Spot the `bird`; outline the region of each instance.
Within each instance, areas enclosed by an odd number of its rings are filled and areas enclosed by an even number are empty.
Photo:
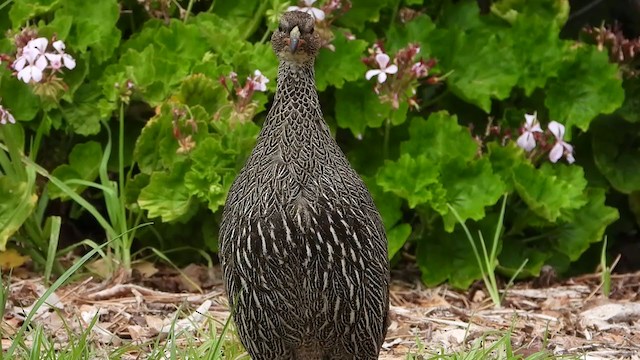
[[[219,254],[225,286],[234,322],[241,341],[253,360],[290,360],[377,359],[388,328],[390,271],[385,230],[381,217],[367,188],[338,145],[324,119],[316,89],[314,64],[320,48],[320,36],[314,31],[315,19],[307,12],[291,11],[281,15],[278,26],[271,38],[272,47],[279,60],[276,91],[254,148],[230,187],[224,207],[219,232]]]

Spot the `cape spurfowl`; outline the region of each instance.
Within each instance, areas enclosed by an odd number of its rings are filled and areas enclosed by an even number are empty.
[[[380,216],[362,180],[353,169],[331,134],[323,118],[315,85],[314,62],[320,46],[319,36],[314,31],[314,18],[307,13],[294,11],[283,14],[278,28],[272,35],[272,46],[279,60],[277,87],[274,100],[252,153],[230,189],[224,209],[220,232],[220,255],[226,288],[236,325],[242,342],[254,360],[304,359],[377,359],[387,328],[389,273],[386,236]]]

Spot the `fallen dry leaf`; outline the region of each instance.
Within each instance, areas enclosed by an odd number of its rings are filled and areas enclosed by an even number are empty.
[[[0,252],[0,270],[7,270],[15,268],[20,267],[26,263],[26,262],[31,259],[27,256],[23,256],[16,250],[11,248]]]

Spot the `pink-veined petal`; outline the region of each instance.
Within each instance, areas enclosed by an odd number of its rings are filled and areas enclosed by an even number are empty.
[[[313,16],[314,16],[317,21],[323,21],[325,17],[325,14],[323,10],[314,7],[310,7],[309,10]]]
[[[371,69],[373,70],[368,70],[365,75],[365,77],[368,81],[369,80],[375,76],[381,73],[382,73],[382,71],[378,69]]]
[[[391,65],[385,69],[384,70],[385,73],[389,74],[393,74],[397,73],[398,69],[397,65],[393,64]]]
[[[386,73],[382,71],[378,76],[378,82],[380,83],[384,83],[387,79],[387,75]]]
[[[536,146],[535,138],[533,136],[530,132],[525,132],[517,138],[517,145],[521,148],[528,152],[532,151]]]
[[[42,79],[43,75],[42,71],[39,67],[35,66],[31,66],[31,74],[32,80],[34,80],[36,82],[40,82]]]
[[[525,114],[525,121],[527,126],[528,124],[528,128],[531,128],[532,124],[534,124],[535,121],[536,123],[537,118],[537,114],[535,111],[534,114]]]
[[[562,157],[564,150],[564,149],[561,143],[557,142],[553,147],[549,153],[549,158],[551,162],[555,163]]]
[[[561,124],[555,121],[551,121],[548,126],[548,128],[556,138],[560,140],[563,139],[565,129],[564,125]]]
[[[64,52],[64,51],[66,47],[63,41],[62,40],[58,40],[54,42],[53,41],[52,45],[57,51],[61,53]]]
[[[536,122],[529,130],[529,131],[534,132],[543,132],[543,131],[539,123]]]
[[[387,54],[383,53],[380,53],[375,56],[376,61],[378,64],[380,69],[382,69],[382,70],[386,69],[388,64],[389,64],[390,58]]]
[[[565,155],[566,159],[569,164],[573,164],[575,161],[575,159],[572,153],[566,153]]]
[[[58,54],[49,53],[45,53],[46,58],[49,60],[51,67],[55,70],[60,69],[62,66],[62,55]]]
[[[315,0],[305,0],[303,1],[305,5],[305,6],[310,7],[317,1]]]
[[[63,54],[62,57],[63,62],[65,67],[70,70],[74,69],[76,66],[76,62],[74,58],[71,55],[67,54]]]
[[[44,56],[38,56],[35,62],[34,66],[42,71],[43,70],[47,67],[48,63],[46,57]]]
[[[44,37],[40,37],[40,38],[33,39],[28,42],[27,46],[31,48],[37,49],[39,53],[44,53],[47,47],[48,43],[48,39]]]
[[[31,69],[30,71],[31,65],[30,65],[26,67],[25,67],[17,73],[17,78],[28,84],[30,82],[31,78]]]
[[[13,69],[17,71],[21,71],[25,66],[27,61],[27,59],[24,55],[16,59],[12,65]]]

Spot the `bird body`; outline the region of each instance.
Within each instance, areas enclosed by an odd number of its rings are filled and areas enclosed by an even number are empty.
[[[289,12],[282,16],[280,27],[272,37],[273,47],[280,60],[275,98],[253,151],[231,187],[225,206],[220,231],[220,257],[227,291],[240,338],[253,359],[376,359],[385,336],[387,327],[389,271],[386,236],[380,216],[363,182],[350,165],[331,134],[322,114],[315,86],[313,63],[320,41],[313,31],[314,18],[303,12]]]

